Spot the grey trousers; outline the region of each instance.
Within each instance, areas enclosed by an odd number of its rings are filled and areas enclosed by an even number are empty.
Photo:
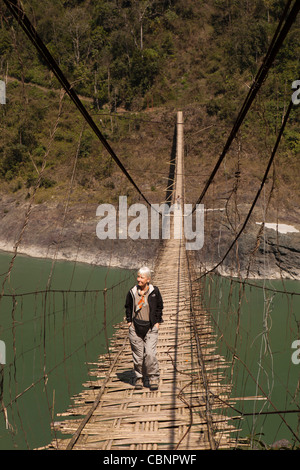
[[[147,335],[143,339],[137,335],[135,330],[133,322],[129,328],[129,339],[131,347],[134,367],[136,378],[149,377],[149,379],[158,380],[160,375],[159,370],[159,366],[158,361],[156,355],[156,349],[158,337],[158,328],[154,327],[148,331]]]

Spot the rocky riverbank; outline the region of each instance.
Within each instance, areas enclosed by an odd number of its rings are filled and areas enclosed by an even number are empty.
[[[146,264],[153,268],[161,244],[159,240],[119,240],[100,240],[96,234],[96,226],[100,219],[96,215],[96,204],[72,205],[66,210],[64,204],[46,203],[34,205],[28,215],[29,203],[25,201],[21,202],[8,195],[1,195],[0,251],[12,252],[16,243],[20,239],[18,252],[32,257],[57,259],[87,263],[93,265],[117,267],[128,269],[135,269],[142,264]],[[266,225],[260,233],[261,225],[254,217],[249,223],[236,244],[218,268],[218,272],[225,276],[236,276],[240,274],[243,277],[277,279],[281,278],[300,279],[300,226],[288,224],[275,226]],[[204,247],[194,254],[199,268],[211,269],[220,262],[234,239],[234,231],[224,218],[224,214],[220,213],[208,214],[205,219]]]
[[[282,216],[280,221],[276,222],[272,221],[262,224],[258,210],[254,212],[245,229],[239,237],[224,260],[223,259],[240,229],[241,223],[235,231],[222,210],[218,213],[207,215],[205,226],[205,243],[203,249],[195,255],[199,264],[209,270],[222,262],[216,269],[222,276],[240,276],[244,278],[278,279],[282,278],[300,280],[300,226],[296,222],[297,214]],[[245,220],[247,210],[246,206],[240,213],[241,222]]]
[[[81,262],[101,266],[119,267],[126,269],[135,269],[141,265],[146,264],[153,268],[160,244],[159,240],[113,240],[100,240],[96,234],[96,226],[100,219],[96,214],[97,205],[79,204],[70,206],[66,212],[64,203],[52,204],[46,203],[34,205],[28,215],[29,203],[17,201],[12,197],[2,195],[1,205],[0,250],[7,252],[12,252],[16,243],[20,240],[17,253],[39,258],[47,258]]]

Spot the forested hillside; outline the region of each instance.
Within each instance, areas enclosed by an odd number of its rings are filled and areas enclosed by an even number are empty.
[[[194,202],[215,162],[271,41],[285,4],[285,0],[142,0],[72,0],[25,0],[23,4],[28,16],[44,42],[79,95],[121,160],[153,202],[163,201],[171,156],[176,112],[179,108],[184,112],[187,185],[186,192],[190,202]],[[60,103],[59,84],[1,1],[0,3],[0,79],[7,82],[7,104],[1,106],[0,176],[2,190],[20,201],[30,197],[42,169],[43,174],[36,202],[63,199],[71,180],[74,200],[80,201],[84,192],[95,202],[117,202],[118,194],[126,194],[135,201],[137,194],[104,150],[67,97]],[[291,83],[299,77],[300,26],[297,18],[244,124],[216,183],[220,196],[226,197],[225,186],[238,175],[243,183],[240,197],[246,201],[248,191],[260,180],[292,93]],[[288,208],[296,201],[299,184],[299,113],[294,108],[276,159],[276,186],[279,200]]]

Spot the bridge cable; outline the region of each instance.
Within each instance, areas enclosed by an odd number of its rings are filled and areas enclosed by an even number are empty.
[[[269,171],[274,160],[275,155],[285,128],[290,112],[293,106],[293,102],[291,100],[282,124],[275,144],[270,158],[267,166],[260,186],[250,208],[247,215],[241,228],[223,257],[214,267],[207,271],[197,279],[203,278],[202,277],[213,271],[222,264],[227,256],[246,227],[252,213],[266,181],[268,176]]]
[[[267,74],[279,51],[287,34],[295,20],[300,9],[300,2],[296,0],[288,16],[284,25],[280,31],[281,26],[291,3],[291,0],[289,0],[286,5],[278,26],[262,64],[252,85],[244,102],[222,152],[197,202],[192,210],[194,212],[198,203],[200,204],[215,176],[241,125],[267,75]]]
[[[148,205],[151,206],[150,202],[147,199],[137,185],[115,153],[103,135],[95,122],[85,107],[65,76],[57,63],[41,39],[34,27],[25,13],[19,0],[3,0],[9,10],[18,22],[27,36],[42,56],[54,74],[78,109],[81,113],[96,135],[118,166]]]

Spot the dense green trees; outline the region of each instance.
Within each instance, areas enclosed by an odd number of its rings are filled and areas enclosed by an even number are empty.
[[[113,111],[120,107],[133,111],[143,110],[150,101],[153,106],[196,103],[204,109],[209,118],[215,118],[226,125],[230,125],[266,52],[285,4],[284,0],[95,0],[24,0],[23,4],[29,17],[48,48],[78,93],[91,98],[95,110],[107,109]],[[9,81],[10,95],[6,110],[0,109],[1,114],[7,113],[6,120],[1,119],[0,164],[0,176],[9,180],[30,163],[30,155],[46,144],[51,120],[55,114],[52,108],[55,99],[28,96],[28,90],[23,84],[30,82],[49,89],[57,90],[58,84],[3,4],[0,2],[0,78],[13,77],[20,81],[15,96],[11,98],[15,84]],[[290,94],[291,83],[299,77],[297,68],[300,52],[299,18],[287,39],[268,77],[268,84],[262,91],[257,110],[267,121],[270,134],[276,133]],[[299,153],[299,140],[295,118],[284,142],[290,157]],[[70,130],[56,134],[56,142],[63,142],[66,149],[73,138]],[[89,142],[83,139],[80,156],[86,156],[92,151]]]
[[[172,66],[172,84],[176,89],[183,67],[196,74],[200,59],[202,71],[209,78],[209,61],[220,52],[221,62],[218,66],[223,72],[232,74],[255,73],[258,65],[266,51],[285,2],[281,0],[230,1],[226,0],[191,1],[187,0],[160,1],[156,0],[94,0],[88,1],[28,0],[24,3],[28,14],[45,43],[71,81],[75,81],[78,91],[94,98],[100,106],[108,103],[112,108],[123,103],[128,109],[139,101],[139,106],[143,106],[143,98],[149,90],[158,91],[165,77],[169,75],[168,68]],[[48,86],[51,79],[29,45],[17,32],[13,33],[10,27],[18,29],[1,5],[0,52],[0,74],[7,68],[12,75],[20,77],[23,72],[25,79]],[[295,63],[296,51],[286,48],[284,55],[289,60]],[[198,57],[198,61],[183,63],[186,52]],[[16,53],[14,59],[10,53],[14,49]]]

